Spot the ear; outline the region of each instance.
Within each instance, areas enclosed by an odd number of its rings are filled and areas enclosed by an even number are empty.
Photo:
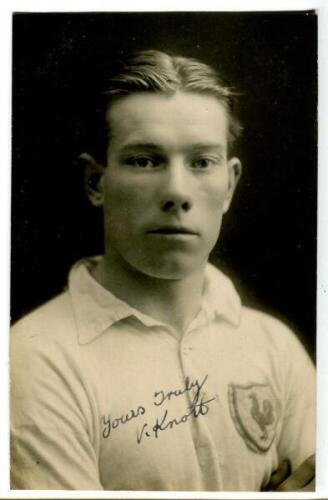
[[[242,172],[242,166],[240,161],[237,157],[233,157],[228,160],[227,167],[228,165],[228,186],[227,195],[224,203],[223,210],[224,215],[229,209],[234,193]]]
[[[99,207],[103,205],[104,198],[103,189],[103,179],[105,167],[97,162],[90,154],[86,153],[82,153],[79,158],[84,164],[85,171],[84,176],[84,181],[85,191],[89,200],[95,207]]]

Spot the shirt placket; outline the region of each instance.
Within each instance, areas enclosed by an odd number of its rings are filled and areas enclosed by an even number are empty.
[[[209,428],[207,424],[207,413],[211,411],[211,405],[218,404],[214,394],[210,395],[206,388],[206,379],[197,398],[198,386],[194,387],[185,393],[186,402],[188,410],[196,404],[195,414],[191,416],[190,421],[194,445],[200,468],[203,480],[204,489],[209,490],[220,490],[222,487],[222,473],[220,463],[220,457]],[[191,383],[197,380],[201,386],[203,379],[209,375],[197,369],[198,363],[195,362],[200,354],[197,350],[196,336],[203,334],[206,326],[196,327],[186,333],[178,343],[180,365],[182,373],[182,379],[186,381],[187,376]],[[200,405],[203,400],[203,412],[208,408],[208,412],[204,414],[200,412]]]

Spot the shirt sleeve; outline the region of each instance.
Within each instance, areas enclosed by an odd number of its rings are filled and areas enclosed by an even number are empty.
[[[293,472],[307,458],[315,453],[316,420],[315,401],[315,371],[314,366],[310,358],[301,344],[294,334],[288,332],[287,352],[285,358],[285,404],[282,429],[278,447],[278,452],[280,460],[286,459],[290,460]]]
[[[48,342],[38,334],[38,329],[28,328],[28,334],[24,331],[13,331],[11,341],[11,489],[92,490],[103,490],[99,477],[97,453],[92,428],[92,413],[86,392],[79,378],[74,362],[52,342]]]

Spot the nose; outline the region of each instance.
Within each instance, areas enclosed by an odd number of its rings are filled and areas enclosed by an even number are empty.
[[[165,171],[162,187],[160,205],[161,203],[161,210],[165,212],[176,212],[181,211],[188,212],[192,207],[192,200],[190,180],[190,173],[188,173],[185,166],[181,163],[176,162],[168,166]]]

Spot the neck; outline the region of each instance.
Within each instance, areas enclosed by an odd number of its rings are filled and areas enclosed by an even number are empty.
[[[185,278],[175,280],[154,278],[139,272],[125,264],[119,263],[112,257],[104,256],[99,263],[93,274],[95,279],[104,287],[120,299],[142,312],[172,327],[180,337],[197,314],[200,308],[204,281],[204,271],[203,267]]]

